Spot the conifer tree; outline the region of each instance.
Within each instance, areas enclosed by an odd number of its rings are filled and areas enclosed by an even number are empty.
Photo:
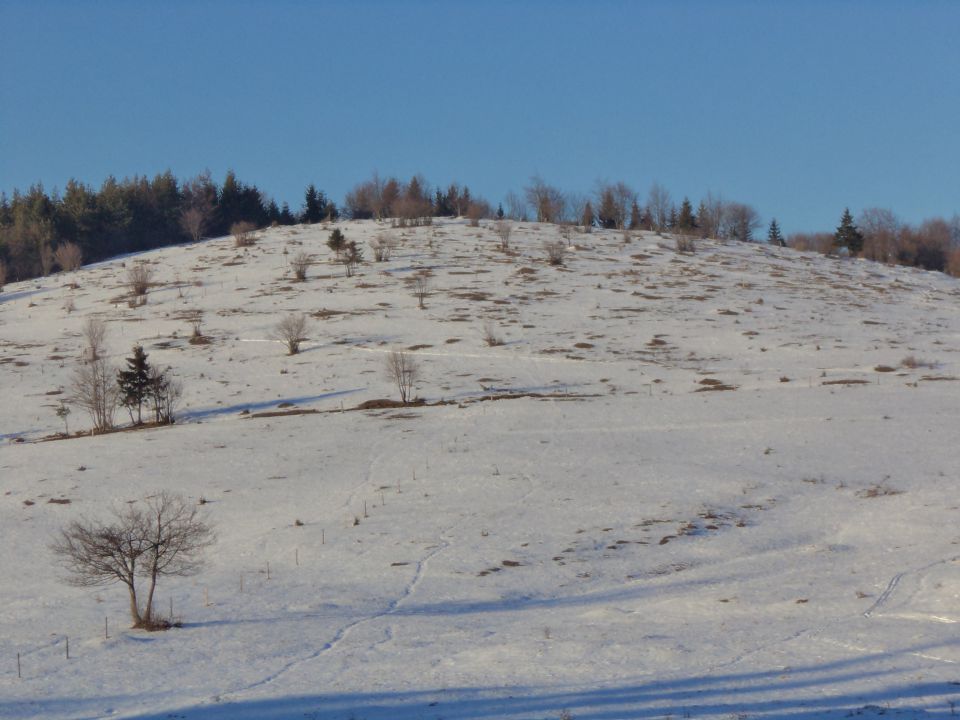
[[[147,361],[147,356],[141,345],[134,345],[133,350],[133,356],[126,359],[128,369],[119,371],[117,380],[120,392],[120,400],[122,405],[128,409],[132,423],[136,425],[142,424],[142,408],[144,403],[150,395],[151,383],[151,369]],[[134,418],[134,408],[137,412]]]
[[[768,231],[768,244],[781,247],[785,247],[786,245],[784,238],[776,219],[774,217],[771,221]]]
[[[834,236],[834,243],[835,247],[846,247],[851,255],[857,255],[862,251],[864,238],[862,234],[854,223],[849,208],[845,208],[840,224]]]
[[[330,234],[327,244],[329,248],[333,251],[338,259],[346,246],[346,239],[344,233],[339,228],[335,228]]]
[[[676,221],[676,228],[683,232],[687,232],[693,229],[696,225],[691,203],[687,197],[684,197]]]
[[[629,225],[629,230],[637,230],[641,228],[642,218],[642,213],[640,208],[636,199],[634,199],[631,205]]]

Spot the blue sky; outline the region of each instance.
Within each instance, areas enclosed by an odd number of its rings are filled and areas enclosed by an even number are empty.
[[[960,1],[726,1],[621,2],[609,1],[417,2],[193,1],[140,2],[0,0],[0,190],[24,189],[34,182],[61,188],[71,176],[98,186],[107,175],[155,174],[168,168],[181,178],[209,169],[219,182],[228,168],[296,210],[310,181],[339,202],[349,188],[375,171],[404,178],[420,172],[433,184],[460,181],[495,204],[536,174],[565,190],[589,194],[600,180],[626,181],[644,196],[654,180],[695,204],[707,191],[754,205],[766,222],[775,215],[786,232],[835,228],[843,208],[890,207],[908,222],[960,212]]]

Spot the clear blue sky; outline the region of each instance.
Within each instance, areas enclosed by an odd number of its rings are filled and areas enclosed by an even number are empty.
[[[653,180],[696,203],[706,191],[755,205],[765,222],[775,215],[786,232],[835,228],[843,208],[890,207],[908,222],[960,213],[960,1],[693,1],[347,1],[337,2],[170,0],[164,2],[0,0],[0,190],[24,189],[34,182],[61,189],[71,176],[98,186],[107,175],[155,174],[168,168],[181,178],[209,169],[219,182],[228,168],[296,210],[310,181],[339,202],[348,189],[374,172],[406,178],[418,172],[437,185],[457,179],[495,204],[536,174],[565,190],[589,193],[599,180],[624,180],[645,196]]]

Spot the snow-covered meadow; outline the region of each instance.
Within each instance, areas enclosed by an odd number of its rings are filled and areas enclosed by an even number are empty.
[[[0,311],[0,718],[54,718],[438,720],[522,719],[920,717],[960,713],[960,282],[942,275],[762,246],[698,241],[696,254],[679,254],[668,237],[600,232],[562,236],[557,226],[519,223],[505,254],[492,228],[441,220],[430,227],[400,229],[372,222],[339,224],[368,258],[349,279],[326,247],[329,225],[268,229],[252,248],[236,249],[230,237],[153,252],[3,288]],[[219,535],[202,575],[161,581],[158,604],[183,620],[183,627],[156,634],[130,630],[124,588],[80,589],[67,585],[48,548],[58,528],[164,488],[199,501]],[[51,440],[64,426],[56,412],[81,351],[83,321],[94,315],[107,321],[109,358],[119,367],[135,342],[183,381],[183,401],[176,426]],[[391,350],[407,350],[422,370],[416,392],[426,405],[356,410],[363,401],[399,398],[383,367]],[[276,322],[293,311],[311,317],[302,353],[290,357],[272,336]],[[127,266],[149,261],[154,282],[144,306],[128,306]],[[390,261],[374,263],[367,242],[381,236],[398,242]],[[315,255],[305,283],[293,282],[289,262],[298,251]],[[567,243],[565,266],[547,265],[543,241]],[[428,270],[430,292],[419,309],[410,278]],[[198,317],[209,344],[190,344],[191,318]],[[90,424],[76,409],[68,418],[71,433]]]

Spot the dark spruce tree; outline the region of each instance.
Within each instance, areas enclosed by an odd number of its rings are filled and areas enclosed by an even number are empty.
[[[327,218],[328,214],[328,202],[323,192],[317,190],[312,183],[306,188],[305,195],[304,209],[302,215],[302,222],[310,224],[320,222]]]
[[[771,221],[768,231],[767,239],[769,244],[781,247],[785,247],[786,243],[776,219],[774,217]]]
[[[327,245],[335,254],[338,259],[346,246],[346,239],[344,233],[339,228],[335,228],[330,234]]]
[[[853,219],[848,208],[845,208],[840,224],[834,236],[834,244],[836,248],[845,247],[851,255],[857,255],[862,251],[864,238],[862,234],[854,223]]]
[[[133,356],[126,359],[128,370],[118,371],[118,382],[120,393],[120,401],[130,414],[131,422],[136,425],[142,425],[142,409],[144,404],[150,396],[151,388],[151,369],[147,361],[147,356],[141,345],[134,345],[133,350]]]
[[[691,203],[688,198],[684,197],[679,212],[677,219],[676,226],[681,232],[688,232],[694,229],[696,225],[693,211]]]

